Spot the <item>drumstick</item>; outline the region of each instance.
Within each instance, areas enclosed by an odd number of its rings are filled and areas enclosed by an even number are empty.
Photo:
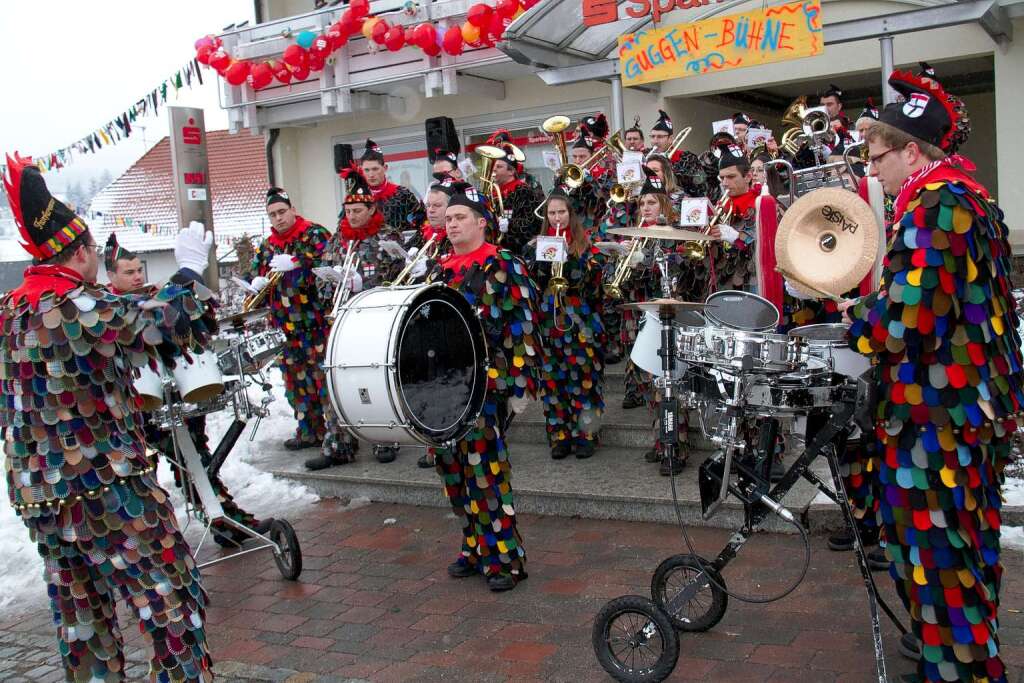
[[[811,286],[796,276],[777,266],[776,271],[785,278],[813,293],[841,304],[845,299],[824,290]]]

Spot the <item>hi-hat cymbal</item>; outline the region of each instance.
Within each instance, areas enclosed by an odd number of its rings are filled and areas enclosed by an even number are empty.
[[[870,206],[852,191],[836,188],[820,188],[803,195],[786,211],[779,225],[775,241],[775,254],[778,271],[791,275],[788,279],[795,288],[809,295],[820,297],[822,293],[841,294],[857,286],[873,268],[881,238],[879,225]]]
[[[250,323],[266,320],[269,315],[270,308],[264,307],[247,311],[243,311],[223,316],[218,319],[218,323],[222,325],[241,326]]]
[[[609,234],[628,237],[650,238],[680,241],[710,241],[715,239],[707,234],[701,232],[673,227],[666,225],[657,226],[608,229]]]
[[[715,308],[714,304],[709,305],[703,302],[690,302],[673,299],[666,299],[660,298],[641,302],[621,304],[617,307],[623,310],[630,310],[648,312],[659,314],[663,311],[667,311],[673,314],[682,311],[702,311],[708,308]]]

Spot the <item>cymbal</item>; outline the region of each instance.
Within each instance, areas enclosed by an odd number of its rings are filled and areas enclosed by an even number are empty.
[[[881,230],[870,206],[856,194],[848,190],[837,188],[819,188],[800,197],[785,213],[778,227],[775,242],[775,255],[778,270],[787,274],[792,286],[806,294],[820,298],[825,292],[829,297],[846,292],[858,285],[874,266],[881,239]]]
[[[692,230],[677,228],[666,225],[657,225],[659,226],[618,228],[608,230],[609,234],[628,237],[650,238],[680,241],[712,241],[714,238],[707,234]]]
[[[241,326],[250,323],[266,320],[271,309],[264,307],[247,311],[243,311],[223,316],[218,319],[218,324],[227,324],[233,326]]]
[[[656,313],[660,314],[663,311],[668,311],[674,314],[681,311],[702,311],[708,308],[715,308],[715,304],[710,305],[703,302],[692,302],[682,301],[675,299],[664,299],[660,298],[641,302],[621,304],[617,307],[623,310],[630,310]]]

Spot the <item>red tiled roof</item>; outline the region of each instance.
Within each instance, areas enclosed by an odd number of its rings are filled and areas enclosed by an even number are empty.
[[[172,249],[178,224],[172,173],[172,162],[169,139],[164,137],[122,175],[96,195],[90,207],[90,225],[98,244],[104,244],[110,231],[116,231],[120,244],[131,251],[146,252]],[[207,138],[214,231],[217,236],[218,252],[222,256],[230,250],[228,239],[246,233],[255,238],[269,230],[265,209],[265,193],[268,186],[264,138],[243,130],[233,135],[225,131],[208,131]],[[155,231],[144,232],[139,223],[159,226]],[[124,223],[127,218],[133,219],[131,226]]]

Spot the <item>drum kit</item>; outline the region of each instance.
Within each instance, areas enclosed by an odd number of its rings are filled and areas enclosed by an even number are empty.
[[[150,421],[158,428],[170,432],[174,452],[166,455],[172,467],[180,474],[187,515],[203,525],[203,534],[193,551],[196,555],[212,532],[218,544],[236,548],[235,552],[200,563],[204,567],[245,554],[270,549],[283,578],[297,580],[302,568],[301,550],[294,530],[285,519],[275,519],[265,535],[226,516],[211,483],[249,422],[253,420],[250,441],[254,438],[260,420],[268,414],[267,406],[273,399],[265,372],[284,346],[284,334],[275,329],[257,330],[257,325],[265,323],[270,309],[245,305],[240,312],[220,318],[218,322],[225,335],[215,339],[210,349],[178,358],[173,370],[169,371],[158,361],[156,370],[144,367],[134,384]],[[203,461],[189,432],[187,420],[228,410],[232,411],[233,419],[207,463]],[[258,403],[252,402],[247,391],[249,387],[256,387],[263,395]],[[233,533],[229,535],[211,531],[215,522],[230,527]],[[259,541],[256,545],[243,548],[239,537]]]
[[[634,364],[653,375],[662,397],[659,408],[663,459],[674,457],[679,410],[695,411],[705,436],[717,449],[699,467],[698,482],[703,519],[710,519],[731,496],[743,506],[744,522],[713,560],[697,555],[683,525],[674,476],[670,479],[677,515],[689,552],[665,559],[652,577],[652,599],[628,595],[610,601],[596,616],[591,641],[603,668],[618,681],[662,681],[672,672],[679,654],[679,632],[708,631],[724,616],[729,597],[755,602],[778,600],[799,586],[804,574],[784,594],[753,598],[727,591],[721,572],[771,513],[798,528],[806,547],[805,574],[809,560],[809,546],[804,529],[782,500],[799,479],[805,479],[840,506],[855,538],[858,531],[840,477],[838,457],[858,431],[853,419],[857,406],[866,401],[868,360],[847,347],[847,325],[811,325],[775,334],[781,316],[772,302],[747,291],[719,291],[700,303],[672,299],[667,256],[658,248],[654,260],[661,277],[662,298],[620,307],[643,313],[642,326],[630,356]],[[877,244],[863,236],[834,238],[837,228],[834,197],[819,196],[818,212],[801,212],[800,222],[782,220],[776,245],[819,245],[821,258],[790,259],[786,264],[805,291],[847,291],[871,269]],[[885,682],[877,604],[898,624],[895,615],[878,597],[858,536],[857,556],[871,605],[879,680]],[[797,457],[781,476],[773,477],[777,443],[785,433],[786,453]],[[832,478],[830,486],[809,468],[819,455],[826,459]],[[838,216],[840,231],[863,216],[849,210]],[[674,236],[663,230],[660,239],[688,239],[683,230]],[[879,233],[865,225],[862,233]]]

